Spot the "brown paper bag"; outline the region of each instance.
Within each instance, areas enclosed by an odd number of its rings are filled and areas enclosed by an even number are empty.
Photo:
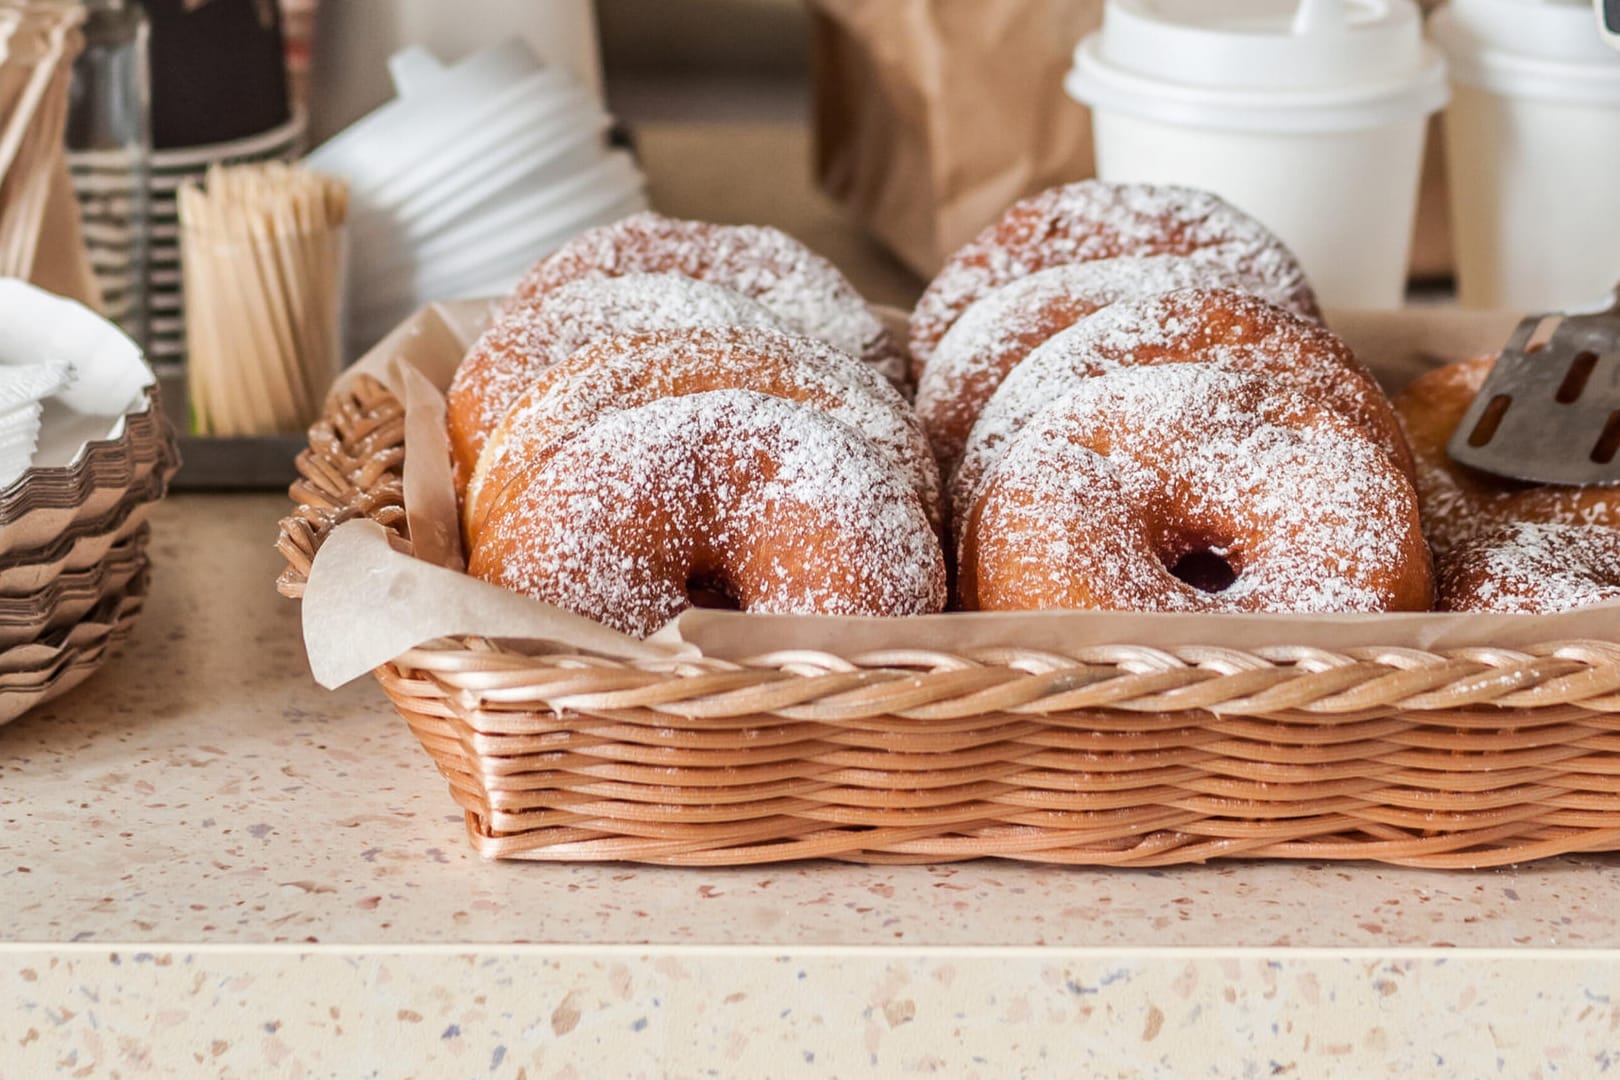
[[[1077,42],[1100,25],[1103,0],[809,0],[815,15],[815,171],[820,187],[851,210],[864,227],[922,276],[932,276],[941,261],[1018,198],[1052,185],[1093,175],[1089,111],[1069,98],[1061,85]],[[1444,278],[1452,267],[1440,125],[1431,121],[1411,268],[1414,279]]]
[[[1429,119],[1409,274],[1414,280],[1429,281],[1450,277],[1454,268],[1447,181],[1444,154],[1444,130],[1441,115]],[[1426,17],[1440,6],[1440,0],[1419,0]]]
[[[1016,199],[1055,184],[1093,174],[1089,113],[1066,96],[1062,84],[1076,42],[1100,23],[1103,0],[810,0],[814,14],[816,176],[821,187],[852,210],[864,226],[914,270],[930,276],[942,260]]]
[[[63,150],[72,62],[84,45],[79,27],[85,14],[82,6],[57,2],[33,2],[0,6],[0,275],[31,280],[50,290],[99,307],[83,241],[78,208],[71,191]]]
[[[65,157],[59,156],[52,179],[35,258],[29,276],[32,283],[50,292],[76,300],[97,311],[106,313],[83,237],[80,206],[72,186]]]

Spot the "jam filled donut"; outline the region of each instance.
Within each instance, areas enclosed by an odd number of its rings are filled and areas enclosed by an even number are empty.
[[[1413,461],[1388,398],[1342,340],[1324,328],[1250,295],[1224,290],[1189,289],[1111,305],[1046,341],[1008,375],[977,421],[950,486],[952,505],[963,512],[984,474],[1021,427],[1078,381],[1121,368],[1199,362],[1259,375],[1279,390],[1294,390],[1343,415],[1382,447],[1399,470],[1410,476]]]
[[[1225,265],[1217,250],[1211,258],[1207,249],[1188,255],[1128,256],[1052,267],[1021,278],[985,296],[965,311],[941,340],[918,385],[915,406],[945,476],[950,476],[980,411],[1007,374],[1036,347],[1085,316],[1116,302],[1191,287],[1230,288],[1284,304],[1291,298],[1288,291]]]
[[[1195,364],[1121,370],[1081,383],[1028,426],[992,470],[961,531],[958,585],[963,608],[985,610],[1064,608],[1186,612],[1360,612],[1428,610],[1432,600],[1431,568],[1411,483],[1377,443],[1334,411],[1261,377]]]
[[[761,304],[719,286],[674,274],[636,274],[608,279],[590,279],[568,283],[528,304],[505,313],[475,342],[458,368],[447,393],[447,419],[458,486],[464,488],[486,440],[508,409],[544,369],[565,359],[591,341],[621,331],[728,325],[778,327],[781,322]]]
[[[1494,363],[1494,357],[1479,357],[1458,361],[1416,378],[1395,398],[1395,406],[1410,441],[1416,465],[1415,475],[1428,537],[1438,556],[1496,526],[1520,521],[1563,524],[1591,524],[1620,529],[1620,484],[1578,486],[1538,485],[1487,475],[1452,461],[1445,447]]]
[[[477,535],[491,501],[514,479],[540,466],[562,439],[608,412],[639,406],[660,398],[724,389],[750,390],[805,403],[856,428],[906,477],[932,523],[941,525],[941,497],[937,467],[915,416],[896,389],[867,365],[819,341],[761,328],[706,327],[694,329],[625,334],[599,339],[560,364],[544,370],[507,413],[486,444],[463,501],[469,539]]]
[[[711,282],[756,300],[777,315],[787,329],[823,341],[869,363],[894,382],[904,380],[904,363],[897,342],[844,276],[833,265],[784,232],[766,226],[736,226],[669,218],[648,210],[583,233],[534,266],[520,281],[507,303],[508,309],[527,306],[562,284],[584,277],[613,277],[642,272],[677,273]]]
[[[1521,522],[1490,529],[1460,544],[1438,560],[1439,610],[1460,612],[1555,613],[1595,604],[1620,602],[1620,530],[1598,526]]]
[[[627,633],[646,636],[689,606],[694,592],[723,597],[742,611],[892,616],[939,612],[945,600],[945,572],[939,543],[906,479],[851,427],[805,405],[748,391],[722,390],[670,398],[605,415],[558,447],[540,467],[507,486],[496,499],[470,557],[472,575],[601,621]]]
[[[1288,296],[1288,307],[1307,317],[1318,318],[1319,309],[1300,265],[1284,245],[1262,225],[1210,193],[1180,187],[1143,184],[1115,184],[1090,180],[1053,188],[1014,204],[995,222],[950,257],[922,295],[911,317],[910,334],[914,379],[931,359],[942,337],[971,304],[1012,281],[1048,267],[1129,255],[1188,254],[1199,251],[1250,280],[1269,283],[1266,294]]]

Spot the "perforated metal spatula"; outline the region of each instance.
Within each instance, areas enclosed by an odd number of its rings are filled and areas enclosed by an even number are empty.
[[[1539,483],[1582,485],[1620,483],[1620,289],[1619,285],[1606,309],[1587,313],[1533,315],[1521,320],[1448,443],[1448,452],[1456,462],[1504,477]]]

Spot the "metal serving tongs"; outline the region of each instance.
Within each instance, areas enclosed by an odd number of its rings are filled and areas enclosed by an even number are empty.
[[[1537,483],[1580,485],[1620,483],[1620,289],[1618,285],[1605,309],[1584,313],[1534,315],[1521,320],[1448,443],[1448,453],[1458,463],[1500,476]]]

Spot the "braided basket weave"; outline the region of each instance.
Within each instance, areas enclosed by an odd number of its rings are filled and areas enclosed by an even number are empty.
[[[1069,864],[1160,866],[1226,857],[1362,859],[1429,867],[1481,867],[1581,851],[1620,850],[1620,643],[1591,641],[1436,653],[1393,647],[1336,652],[1285,646],[1248,651],[1211,647],[1159,648],[1128,644],[1080,649],[1069,655],[1011,649],[959,654],[917,650],[844,658],[803,651],[746,661],[617,661],[581,655],[519,653],[477,638],[415,647],[374,673],[450,784],[476,848],[487,857],[727,865],[822,857],[871,862],[937,862],[987,856]],[[372,518],[408,549],[403,502],[404,421],[400,403],[377,382],[362,377],[334,396],[299,462],[298,509],[282,523],[283,594],[299,597],[314,554],[332,527],[351,518]]]

